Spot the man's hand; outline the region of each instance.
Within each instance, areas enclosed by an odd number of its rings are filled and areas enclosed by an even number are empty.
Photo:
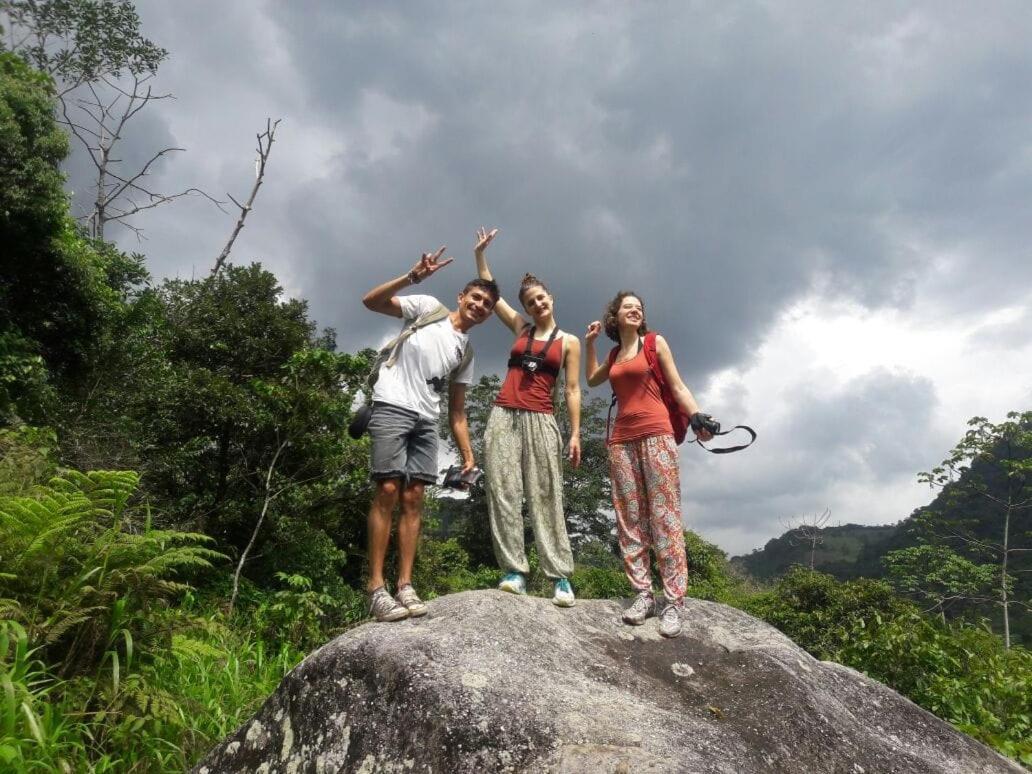
[[[498,227],[488,231],[484,227],[480,227],[475,234],[476,240],[475,249],[475,254],[481,254],[487,248],[499,231]]]
[[[567,458],[570,462],[573,468],[578,468],[581,460],[581,448],[579,435],[572,435],[569,441],[567,453]]]
[[[602,329],[602,325],[600,321],[594,321],[588,325],[585,336],[586,341],[593,342],[599,335]]]
[[[454,259],[450,257],[440,260],[446,248],[443,244],[435,253],[423,253],[420,260],[409,273],[409,277],[418,283],[451,263]]]

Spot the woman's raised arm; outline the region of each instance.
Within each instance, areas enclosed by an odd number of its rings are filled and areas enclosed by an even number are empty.
[[[487,247],[498,233],[499,229],[495,228],[489,231],[482,227],[476,231],[476,241],[474,252],[479,278],[486,280],[494,279],[487,263],[485,252]],[[501,296],[494,307],[494,312],[497,318],[518,336],[527,324],[526,320],[510,305]]]
[[[606,381],[609,375],[609,367],[608,358],[601,366],[598,361],[595,346],[595,342],[603,326],[600,321],[595,321],[589,324],[585,336],[585,347],[586,351],[585,362],[585,369],[586,381],[589,387],[595,387]]]

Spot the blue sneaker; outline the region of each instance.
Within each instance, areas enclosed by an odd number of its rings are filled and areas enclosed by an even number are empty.
[[[568,579],[564,578],[555,579],[554,587],[553,604],[560,607],[572,607],[575,603],[575,598],[572,588]]]
[[[526,582],[524,577],[521,573],[515,572],[510,572],[505,575],[498,586],[499,590],[522,595],[526,594]]]

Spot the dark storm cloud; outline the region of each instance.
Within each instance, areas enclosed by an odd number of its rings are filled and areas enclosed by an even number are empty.
[[[1032,94],[1032,8],[1019,1],[981,6],[947,3],[857,5],[732,3],[428,4],[190,2],[139,4],[146,31],[172,53],[158,80],[179,99],[154,111],[143,149],[160,135],[190,149],[155,176],[166,191],[199,185],[216,195],[246,193],[253,179],[253,136],[268,116],[283,118],[265,186],[233,253],[236,263],[260,260],[280,277],[289,292],[307,298],[319,323],[337,328],[342,350],[377,344],[396,323],[362,309],[359,299],[369,287],[407,270],[422,251],[446,242],[457,262],[417,290],[449,301],[473,272],[472,231],[482,224],[503,229],[488,255],[510,300],[525,270],[542,276],[556,295],[559,324],[579,334],[618,288],[633,288],[646,300],[650,325],[669,338],[686,381],[699,393],[719,369],[746,369],[786,308],[804,296],[854,301],[870,309],[921,309],[951,321],[1026,302],[1031,284]],[[931,429],[936,392],[924,378],[877,372],[839,389],[801,385],[789,418],[765,418],[765,442],[692,489],[691,496],[718,515],[724,502],[740,523],[766,520],[779,508],[813,510],[807,496],[840,482],[883,484],[933,464],[950,444]],[[189,201],[153,213],[140,222],[150,239],[142,246],[156,275],[206,274],[234,222],[202,202]],[[493,320],[474,334],[479,370],[500,370],[510,338]],[[1020,329],[999,331],[1018,342]]]
[[[170,49],[181,85],[214,93],[204,100],[212,126],[237,117],[218,114],[219,94],[254,104],[252,115],[288,115],[280,136],[286,146],[307,121],[338,128],[345,148],[317,180],[292,179],[287,169],[264,192],[251,229],[278,235],[274,243],[290,255],[260,255],[244,241],[236,260],[258,257],[289,268],[321,320],[342,330],[342,345],[354,349],[378,326],[352,300],[387,273],[402,272],[423,248],[447,241],[459,260],[450,279],[431,291],[447,297],[468,269],[472,230],[482,222],[504,228],[494,252],[500,276],[511,289],[526,268],[562,289],[561,321],[579,332],[617,287],[635,286],[649,302],[651,320],[692,356],[683,368],[696,383],[713,369],[742,361],[783,306],[814,286],[873,305],[907,305],[938,249],[962,249],[979,271],[959,271],[943,292],[1004,263],[1027,279],[1017,262],[1030,234],[1024,210],[1032,179],[1024,133],[1032,105],[1024,88],[1032,63],[1025,45],[1030,13],[1018,4],[1011,13],[885,5],[850,11],[816,5],[779,8],[736,2],[715,13],[685,4],[476,6],[443,4],[394,6],[326,3],[221,6],[220,12],[143,6],[145,24],[154,15],[153,36]],[[379,97],[410,113],[417,126],[408,137],[394,125],[365,126],[387,150],[376,156],[359,136],[364,114]],[[214,171],[194,170],[194,185]]]

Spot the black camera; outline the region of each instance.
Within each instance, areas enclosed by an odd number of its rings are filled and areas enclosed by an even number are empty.
[[[467,490],[477,484],[483,475],[483,471],[479,468],[475,467],[464,473],[461,465],[453,465],[445,471],[445,475],[441,486],[448,488]]]
[[[710,415],[701,412],[697,412],[690,417],[690,424],[693,432],[697,434],[702,431],[707,431],[713,435],[720,434],[720,423]]]
[[[531,373],[535,373],[544,361],[544,357],[538,357],[531,355],[523,355],[520,364],[523,369]]]

